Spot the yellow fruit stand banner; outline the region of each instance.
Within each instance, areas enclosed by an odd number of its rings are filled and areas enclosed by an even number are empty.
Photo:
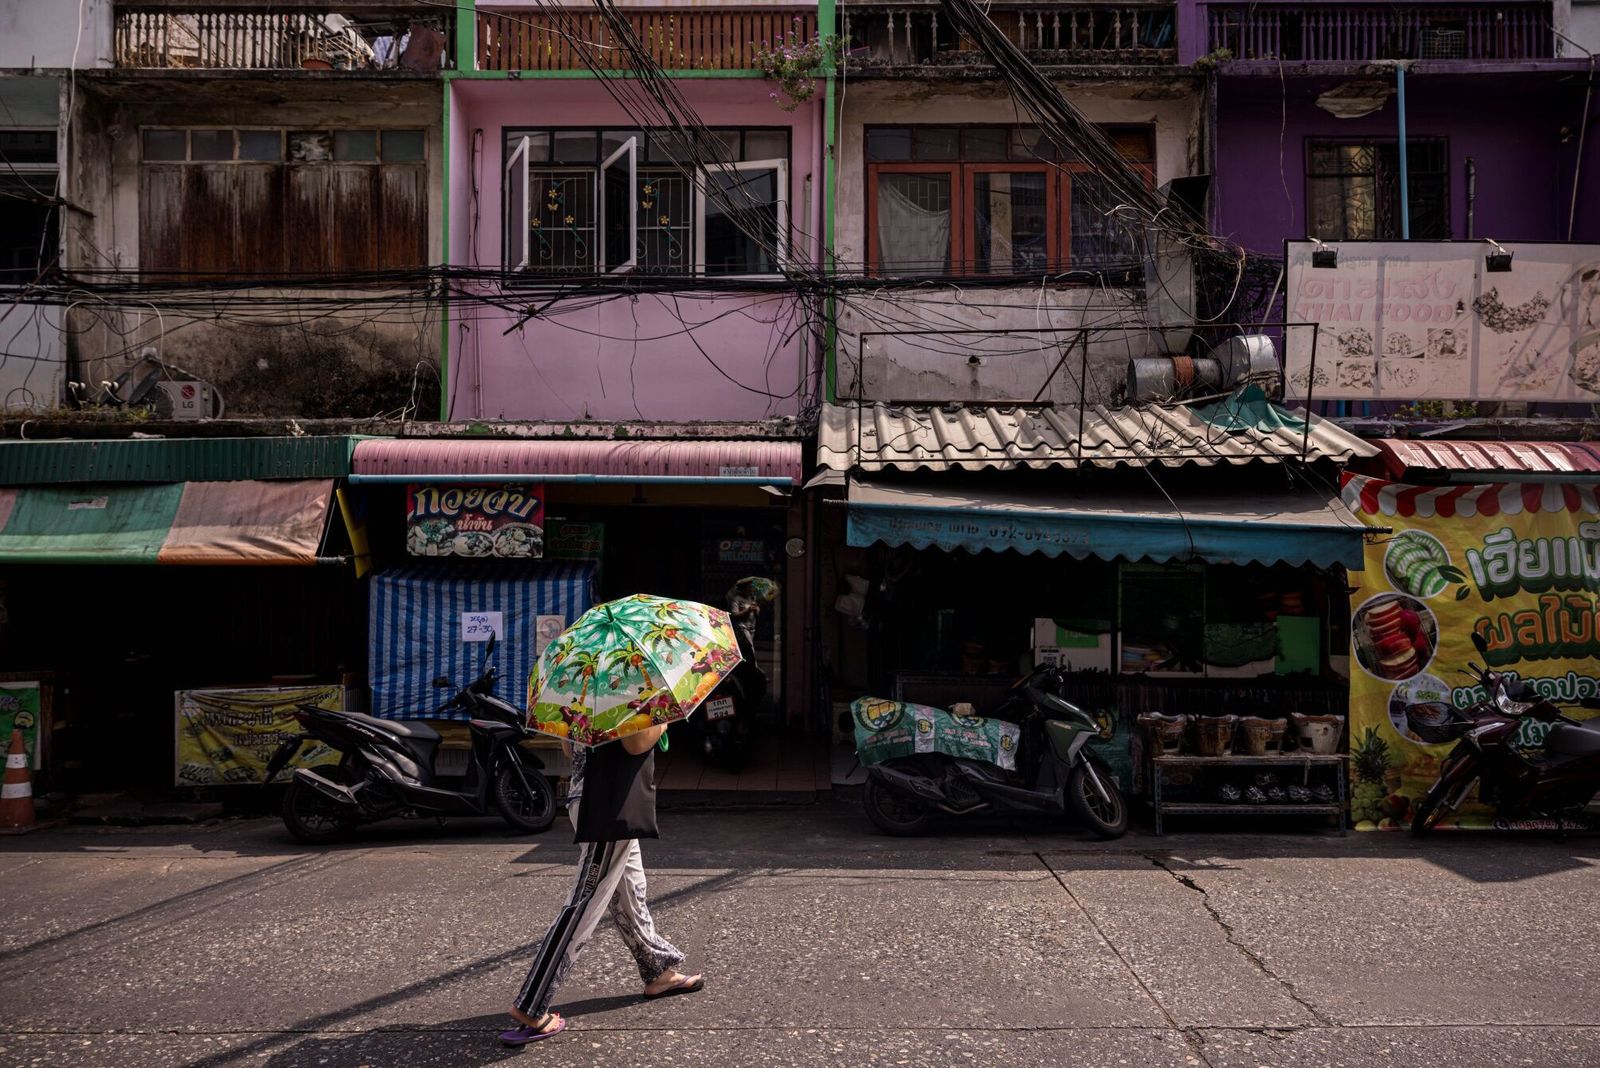
[[[1593,714],[1575,707],[1582,698],[1600,695],[1600,486],[1540,483],[1420,486],[1346,474],[1342,498],[1360,520],[1393,533],[1368,541],[1364,572],[1352,575],[1350,731],[1352,817],[1359,829],[1406,827],[1416,803],[1435,782],[1441,762],[1457,744],[1450,709],[1465,709],[1486,696],[1476,680],[1458,673],[1471,661],[1521,679],[1576,719]],[[1474,796],[1439,826],[1492,827],[1506,822]],[[1490,653],[1481,657],[1471,639],[1475,631],[1486,639]]]
[[[344,708],[344,690],[340,685],[178,691],[175,695],[176,713],[176,746],[175,785],[198,786],[262,783],[266,766],[282,741],[303,733],[292,714],[301,703],[334,710]],[[320,743],[309,743],[276,779],[283,782],[295,768],[336,762],[340,754]]]

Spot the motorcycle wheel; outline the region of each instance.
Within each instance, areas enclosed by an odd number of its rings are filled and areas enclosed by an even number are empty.
[[[891,836],[914,836],[922,833],[932,821],[932,814],[926,806],[898,791],[879,785],[877,781],[869,777],[865,786],[863,798],[867,816],[878,829]]]
[[[502,763],[494,779],[492,793],[494,804],[501,815],[514,829],[526,833],[540,833],[548,829],[554,821],[556,813],[556,803],[553,789],[548,780],[540,771],[527,767],[522,767],[522,778],[518,777],[516,770],[508,764]],[[522,779],[526,778],[528,789],[524,789]],[[528,788],[533,792],[529,797]]]
[[[1443,803],[1450,789],[1448,785],[1443,783],[1436,783],[1416,806],[1409,828],[1410,835],[1419,839],[1430,834],[1446,813]]]
[[[1079,821],[1088,827],[1100,839],[1114,839],[1123,836],[1129,827],[1130,815],[1128,803],[1118,788],[1107,780],[1108,776],[1101,772],[1100,777],[1107,787],[1110,798],[1109,802],[1101,797],[1089,779],[1086,763],[1080,762],[1072,769],[1066,789],[1068,803]]]
[[[282,808],[282,819],[289,833],[299,842],[310,845],[328,844],[344,837],[355,827],[356,822],[336,804],[314,790],[292,779],[285,793]]]

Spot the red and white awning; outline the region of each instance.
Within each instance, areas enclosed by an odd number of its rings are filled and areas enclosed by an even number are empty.
[[[1570,512],[1600,515],[1600,484],[1545,482],[1471,484],[1425,487],[1348,473],[1344,476],[1342,498],[1352,512],[1366,516],[1440,518],[1504,515],[1541,512]]]

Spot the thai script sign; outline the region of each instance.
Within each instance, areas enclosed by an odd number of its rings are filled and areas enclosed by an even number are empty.
[[[1488,272],[1485,258],[1497,248],[1485,242],[1341,242],[1327,247],[1337,251],[1336,267],[1313,266],[1314,242],[1291,242],[1287,244],[1286,315],[1291,323],[1315,323],[1320,329],[1294,325],[1286,329],[1287,396],[1333,399],[1584,401],[1600,400],[1600,245],[1510,244],[1503,246],[1512,256],[1509,270]]]
[[[1422,487],[1351,475],[1345,479],[1344,502],[1369,525],[1392,528],[1393,534],[1367,545],[1365,571],[1350,576],[1361,583],[1352,596],[1351,750],[1355,776],[1353,816],[1403,827],[1410,811],[1437,778],[1440,762],[1456,745],[1452,710],[1467,708],[1489,696],[1473,678],[1456,672],[1472,660],[1519,679],[1578,719],[1592,714],[1575,706],[1600,692],[1600,487],[1536,483]],[[1456,813],[1461,826],[1488,826],[1502,815],[1473,802]],[[1474,632],[1486,640],[1489,653],[1480,656],[1472,642]],[[1521,740],[1534,747],[1541,739],[1531,734]]]
[[[538,559],[544,555],[544,494],[542,484],[499,487],[413,485],[407,491],[408,526],[407,549],[411,555]]]
[[[341,686],[332,686],[180,691],[175,694],[176,716],[175,786],[200,786],[262,783],[265,769],[280,744],[303,733],[293,714],[301,703],[332,710],[344,707],[344,692]],[[338,762],[340,754],[320,742],[306,744],[275,781],[286,781],[296,767],[309,767]]]

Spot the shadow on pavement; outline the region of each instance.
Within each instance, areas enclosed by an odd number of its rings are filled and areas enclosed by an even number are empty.
[[[275,1053],[264,1063],[271,1068],[304,1068],[309,1065],[343,1068],[383,1065],[404,1065],[410,1068],[445,1068],[477,1068],[500,1063],[524,1051],[500,1045],[495,1035],[508,1026],[508,1018],[500,1013],[442,1022],[425,1030],[382,1029],[347,1035],[307,1037]]]

